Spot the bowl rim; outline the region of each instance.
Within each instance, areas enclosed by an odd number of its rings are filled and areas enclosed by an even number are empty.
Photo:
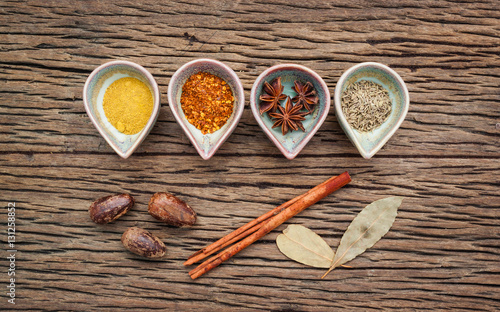
[[[103,64],[94,69],[87,79],[83,89],[83,101],[86,112],[92,122],[102,137],[103,137],[116,153],[124,159],[127,159],[140,145],[152,129],[158,117],[160,108],[160,96],[158,84],[150,72],[140,65],[130,61],[122,60],[113,60],[115,61],[110,61]],[[99,124],[90,111],[90,102],[86,95],[90,84],[101,70],[114,65],[122,65],[129,66],[137,70],[146,77],[153,91],[154,95],[153,110],[150,118],[144,128],[148,131],[142,131],[133,144],[124,153],[119,149],[115,142],[110,139],[108,135]]]
[[[291,160],[295,158],[309,142],[316,133],[318,129],[322,126],[329,113],[331,102],[331,96],[327,84],[314,70],[302,65],[290,63],[283,64],[274,65],[268,68],[259,75],[253,84],[250,94],[250,106],[255,119],[268,138],[277,146],[280,151],[287,159]],[[258,108],[256,97],[258,85],[271,73],[275,71],[282,71],[284,70],[297,70],[305,72],[311,75],[321,86],[325,92],[325,108],[323,114],[319,116],[317,122],[306,136],[296,147],[294,152],[288,152],[270,131],[263,121]]]
[[[211,158],[232,133],[237,126],[243,113],[245,104],[245,97],[243,85],[234,70],[222,62],[214,59],[204,58],[199,58],[188,62],[181,66],[172,76],[169,83],[167,95],[170,109],[174,117],[185,133],[200,156],[205,160],[207,160]],[[198,142],[192,133],[191,133],[180,114],[180,103],[176,103],[173,92],[174,90],[174,86],[183,72],[189,68],[197,65],[198,64],[210,64],[219,68],[228,73],[230,77],[234,80],[237,90],[233,90],[238,94],[233,94],[237,103],[237,108],[234,112],[234,117],[232,123],[229,127],[209,150],[206,153],[198,144]]]
[[[387,142],[393,135],[400,126],[406,117],[409,107],[410,100],[409,99],[409,93],[406,84],[396,71],[395,71],[388,66],[377,62],[364,62],[355,65],[346,70],[339,79],[335,87],[334,94],[334,103],[336,115],[341,125],[346,125],[342,127],[344,131],[363,157],[364,159],[369,159],[375,155]],[[345,84],[346,80],[351,74],[360,69],[368,67],[375,68],[382,70],[395,80],[400,84],[403,92],[403,96],[402,111],[395,124],[384,137],[384,138],[377,143],[371,151],[367,152],[354,135],[353,129],[348,123],[342,111],[341,104],[341,97],[343,85]]]

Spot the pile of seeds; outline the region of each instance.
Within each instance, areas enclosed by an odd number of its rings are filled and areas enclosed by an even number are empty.
[[[378,127],[387,120],[392,110],[391,102],[388,91],[378,84],[370,81],[363,80],[348,86],[342,94],[341,100],[343,113],[348,123],[357,130],[363,132],[368,132]]]

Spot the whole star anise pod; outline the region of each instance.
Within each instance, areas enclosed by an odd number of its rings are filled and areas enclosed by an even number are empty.
[[[264,82],[264,90],[266,94],[261,95],[259,98],[261,100],[260,111],[261,116],[265,112],[272,112],[272,113],[276,112],[277,107],[280,106],[279,101],[284,100],[287,96],[282,93],[284,88],[281,83],[281,77],[275,79],[269,84],[268,82]]]
[[[312,113],[312,105],[317,104],[319,99],[317,96],[312,84],[309,81],[304,84],[298,81],[294,81],[294,86],[291,88],[298,94],[291,100],[297,105],[301,105],[308,111],[307,115],[308,114]]]
[[[290,132],[300,129],[305,132],[302,122],[305,118],[304,116],[309,113],[304,112],[300,112],[303,106],[299,104],[293,105],[291,101],[289,95],[286,98],[285,109],[280,104],[278,107],[279,112],[269,113],[270,117],[276,120],[272,127],[273,128],[280,126],[282,130],[282,134],[285,135],[290,129]]]

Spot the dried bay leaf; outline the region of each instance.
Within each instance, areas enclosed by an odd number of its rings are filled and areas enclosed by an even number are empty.
[[[300,263],[315,267],[326,268],[330,268],[334,257],[334,252],[322,238],[311,230],[301,225],[290,225],[277,237],[276,242],[279,249],[284,255]]]
[[[353,259],[367,249],[371,247],[387,233],[395,220],[397,214],[397,210],[401,204],[404,198],[398,196],[394,196],[381,199],[371,203],[362,210],[356,217],[349,226],[342,238],[330,268],[323,276],[322,279],[330,272],[337,267]]]

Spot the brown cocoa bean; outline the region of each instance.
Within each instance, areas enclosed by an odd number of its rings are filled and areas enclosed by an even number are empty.
[[[193,225],[196,221],[196,214],[192,208],[183,201],[171,194],[163,192],[158,192],[153,195],[149,202],[148,208],[148,212],[155,218],[170,225],[180,227]]]
[[[141,228],[135,227],[131,227],[124,232],[121,239],[122,243],[126,249],[138,255],[151,258],[158,258],[164,256],[166,252],[166,247],[164,243],[157,237],[151,233]]]
[[[101,224],[105,224],[114,221],[127,212],[131,209],[135,202],[133,197],[128,194],[118,194],[114,195],[106,196],[96,200],[89,208],[90,218],[96,223]]]

